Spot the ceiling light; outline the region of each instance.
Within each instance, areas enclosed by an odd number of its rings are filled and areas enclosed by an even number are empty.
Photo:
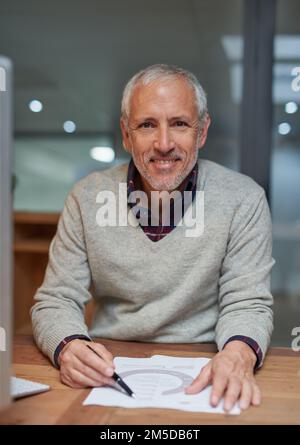
[[[43,104],[38,100],[33,100],[31,101],[30,101],[29,105],[29,109],[33,112],[40,112],[43,108]]]
[[[288,135],[286,134],[290,133],[291,129],[291,125],[288,123],[284,122],[279,124],[278,129],[279,134],[284,135]]]
[[[90,156],[95,160],[102,162],[109,163],[113,161],[115,157],[115,153],[113,149],[111,147],[107,146],[96,146],[98,147],[93,147],[90,151]]]
[[[298,109],[298,105],[295,102],[291,101],[285,104],[285,112],[289,114],[291,114],[296,113]]]
[[[65,121],[63,125],[63,127],[65,131],[65,132],[70,133],[71,133],[75,132],[76,128],[76,126],[74,122],[72,121]]]

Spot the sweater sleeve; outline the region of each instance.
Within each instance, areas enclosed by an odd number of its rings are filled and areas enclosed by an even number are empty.
[[[256,193],[244,199],[235,213],[233,218],[225,257],[223,261],[219,282],[219,316],[216,328],[216,342],[219,350],[223,349],[225,343],[233,336],[244,336],[252,339],[261,347],[262,355],[261,366],[268,347],[273,329],[273,315],[272,308],[273,300],[270,290],[270,274],[274,261],[272,257],[272,233],[270,213],[264,190],[259,195]]]
[[[35,303],[31,310],[33,333],[38,347],[54,362],[54,353],[61,340],[74,334],[88,336],[88,330],[84,320],[84,311],[85,305],[91,297],[89,290],[91,279],[91,274],[88,262],[79,203],[73,188],[68,196],[58,223],[57,232],[51,243],[49,251],[49,259],[43,283],[34,296]]]

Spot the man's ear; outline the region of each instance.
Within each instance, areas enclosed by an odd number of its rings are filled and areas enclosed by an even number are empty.
[[[202,127],[200,131],[201,133],[199,139],[198,149],[200,150],[204,145],[206,141],[208,132],[208,129],[211,123],[211,119],[208,113],[205,118],[204,123],[202,123]]]
[[[130,140],[127,123],[123,117],[121,117],[120,121],[120,125],[122,136],[123,146],[126,151],[130,153],[131,153],[131,147]]]

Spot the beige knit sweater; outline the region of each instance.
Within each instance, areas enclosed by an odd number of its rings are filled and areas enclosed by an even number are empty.
[[[38,346],[53,360],[54,351],[63,338],[75,334],[79,334],[116,339],[148,342],[193,343],[215,341],[220,350],[228,338],[234,335],[244,335],[254,339],[266,353],[273,327],[270,289],[270,271],[274,262],[271,256],[271,226],[269,210],[263,189],[248,177],[206,160],[198,160],[199,168],[197,190],[204,191],[204,233],[197,237],[187,237],[183,228],[177,227],[163,239],[155,243],[148,239],[140,226],[99,227],[96,218],[100,205],[97,201],[99,191],[110,190],[119,198],[119,183],[126,183],[128,164],[91,174],[76,184],[68,196],[49,253],[49,262],[42,286],[37,290],[32,315],[34,334]],[[84,306],[91,297],[89,290],[92,285],[97,308],[90,333],[84,323]]]

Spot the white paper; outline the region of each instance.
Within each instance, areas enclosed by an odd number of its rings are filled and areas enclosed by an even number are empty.
[[[196,395],[185,394],[184,389],[191,384],[194,379],[199,373],[202,367],[206,365],[211,359],[205,358],[183,358],[159,355],[155,355],[150,358],[138,358],[116,357],[114,361],[116,367],[116,371],[124,381],[136,395],[136,399],[132,398],[117,386],[115,388],[107,386],[93,389],[83,403],[83,405],[90,405],[113,406],[132,408],[165,408],[196,412],[225,413],[223,409],[223,401],[222,399],[217,407],[211,407],[210,402],[211,386],[209,386]],[[230,412],[230,414],[240,414],[240,409],[237,403]]]

